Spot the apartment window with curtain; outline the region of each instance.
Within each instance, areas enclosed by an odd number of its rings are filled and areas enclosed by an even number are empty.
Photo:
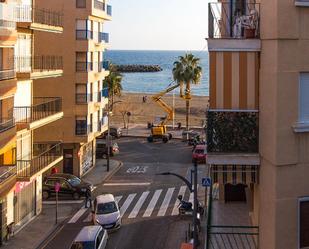
[[[300,73],[299,88],[299,118],[298,122],[301,123],[305,123],[309,125],[309,73]]]
[[[87,88],[87,84],[82,84],[78,83],[77,85],[76,83],[76,104],[84,104],[88,103],[89,97],[88,99]]]
[[[75,122],[75,134],[78,135],[87,135],[87,117],[85,116],[77,116]]]
[[[301,198],[299,201],[299,248],[302,249],[309,248],[309,197],[304,197],[306,198]]]

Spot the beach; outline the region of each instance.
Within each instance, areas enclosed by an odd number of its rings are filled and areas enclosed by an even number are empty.
[[[111,119],[111,125],[119,126],[120,127],[124,127],[124,123],[123,118],[125,117],[126,122],[128,121],[128,117],[126,113],[130,112],[129,123],[132,124],[142,124],[147,125],[147,122],[154,122],[160,117],[164,117],[166,114],[162,108],[150,98],[154,95],[149,94],[133,93],[122,93],[121,97],[114,97],[114,102],[118,101],[113,108],[113,115]],[[205,96],[192,96],[190,103],[191,108],[190,122],[190,126],[200,127],[204,125],[205,119],[205,113],[207,106],[209,97]],[[175,94],[174,101],[175,115],[175,119],[174,123],[176,127],[178,122],[181,122],[182,126],[185,126],[186,108],[185,100],[181,99],[178,95]],[[173,95],[165,95],[162,99],[171,107],[173,107]],[[147,96],[146,102],[143,102],[143,96]],[[167,123],[169,125],[173,125],[172,120]]]

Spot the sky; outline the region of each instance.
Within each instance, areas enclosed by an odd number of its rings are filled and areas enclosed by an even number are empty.
[[[204,49],[206,45],[207,27],[207,8],[208,0],[109,0],[109,4],[112,5],[112,21],[105,23],[105,28],[106,32],[110,33],[110,49],[141,50],[200,50]]]

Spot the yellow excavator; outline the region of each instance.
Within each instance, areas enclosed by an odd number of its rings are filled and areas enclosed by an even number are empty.
[[[162,100],[163,95],[164,95],[172,91],[180,86],[180,84],[176,84],[171,86],[157,94],[153,96],[152,95],[152,100],[156,103],[167,113],[166,117],[163,118],[159,124],[152,126],[151,131],[151,135],[147,137],[148,142],[152,142],[156,139],[162,139],[163,142],[166,143],[172,138],[172,134],[171,133],[167,133],[167,129],[166,125],[168,121],[172,120],[174,117],[174,110]],[[180,95],[181,95],[182,98],[182,92]]]

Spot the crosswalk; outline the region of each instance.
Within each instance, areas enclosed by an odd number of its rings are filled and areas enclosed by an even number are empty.
[[[131,220],[136,218],[140,218],[144,219],[157,216],[158,217],[169,216],[173,216],[178,215],[178,210],[179,200],[177,199],[178,195],[182,195],[186,201],[193,200],[193,194],[188,190],[187,186],[181,186],[177,187],[172,187],[165,189],[160,189],[148,190],[143,192],[137,193],[129,193],[125,195],[116,195],[115,200],[119,203],[121,218]],[[69,221],[68,223],[73,224],[79,221],[86,222],[92,222],[92,215],[90,211],[85,208],[81,208]]]

